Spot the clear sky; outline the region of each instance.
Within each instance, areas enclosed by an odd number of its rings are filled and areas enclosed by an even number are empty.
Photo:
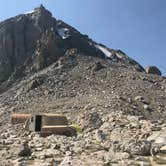
[[[82,33],[89,35],[89,37],[98,42],[106,45],[111,48],[120,49],[144,66],[155,65],[159,67],[164,75],[166,75],[166,0],[0,0],[0,21],[13,16],[30,11],[34,8],[42,4],[53,13],[56,18],[61,19],[69,24],[73,26],[77,29]]]

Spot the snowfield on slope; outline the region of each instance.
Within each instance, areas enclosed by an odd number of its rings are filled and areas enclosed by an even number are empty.
[[[69,29],[65,28],[59,28],[58,30],[58,34],[63,38],[61,39],[65,39],[69,37],[69,34],[67,34],[69,31]]]
[[[104,53],[105,56],[109,58],[114,57],[116,56],[117,58],[121,59],[124,57],[122,55],[118,54],[119,53],[114,54],[106,48],[98,44],[95,44],[95,47]]]
[[[102,46],[101,46],[97,44],[96,43],[95,47],[104,53],[106,57],[111,57],[112,55],[112,53]]]

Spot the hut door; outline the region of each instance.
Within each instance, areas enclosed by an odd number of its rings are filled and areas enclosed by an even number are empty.
[[[35,131],[41,131],[42,120],[42,116],[40,115],[36,115],[35,126]]]

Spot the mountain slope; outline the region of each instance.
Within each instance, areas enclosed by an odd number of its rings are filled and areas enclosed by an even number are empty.
[[[53,18],[50,12],[46,10],[42,5],[32,11],[9,19],[0,23],[0,69],[1,73],[0,78],[0,113],[1,117],[0,122],[1,127],[0,146],[0,159],[3,165],[14,165],[18,164],[31,165],[52,165],[66,165],[70,163],[64,163],[68,161],[74,165],[103,165],[114,164],[119,165],[123,162],[126,165],[139,165],[143,160],[148,165],[153,159],[156,162],[164,162],[163,154],[156,159],[150,157],[160,153],[166,142],[165,140],[166,98],[166,79],[161,76],[146,74],[140,65],[121,51],[108,48],[102,44],[98,44],[87,36],[82,34],[74,28],[60,20]],[[34,133],[24,132],[21,125],[12,126],[10,123],[10,115],[15,112],[18,113],[37,113],[41,112],[62,113],[66,115],[70,123],[78,125],[83,131],[75,137],[70,138],[63,136],[51,136],[47,138],[40,138],[38,133]],[[30,158],[24,157],[20,158],[18,154],[20,150],[19,146],[27,141],[33,153]]]

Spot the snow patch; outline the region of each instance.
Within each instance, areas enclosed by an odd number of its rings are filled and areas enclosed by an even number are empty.
[[[112,54],[109,50],[104,47],[100,45],[96,44],[95,47],[104,53],[106,57],[111,57],[112,55]]]
[[[93,46],[93,43],[92,42],[88,42],[90,46]]]
[[[30,11],[29,11],[23,14],[30,14],[34,13],[34,10]]]
[[[95,44],[95,47],[104,53],[105,56],[111,58],[111,57],[114,58],[122,59],[125,57],[121,54],[117,53],[113,53],[105,47],[98,44]]]
[[[124,56],[120,54],[116,53],[116,56],[120,59],[122,59]]]
[[[63,38],[61,39],[65,39],[69,37],[71,35],[67,34],[69,33],[69,29],[65,28],[62,28],[58,29],[58,34]]]

